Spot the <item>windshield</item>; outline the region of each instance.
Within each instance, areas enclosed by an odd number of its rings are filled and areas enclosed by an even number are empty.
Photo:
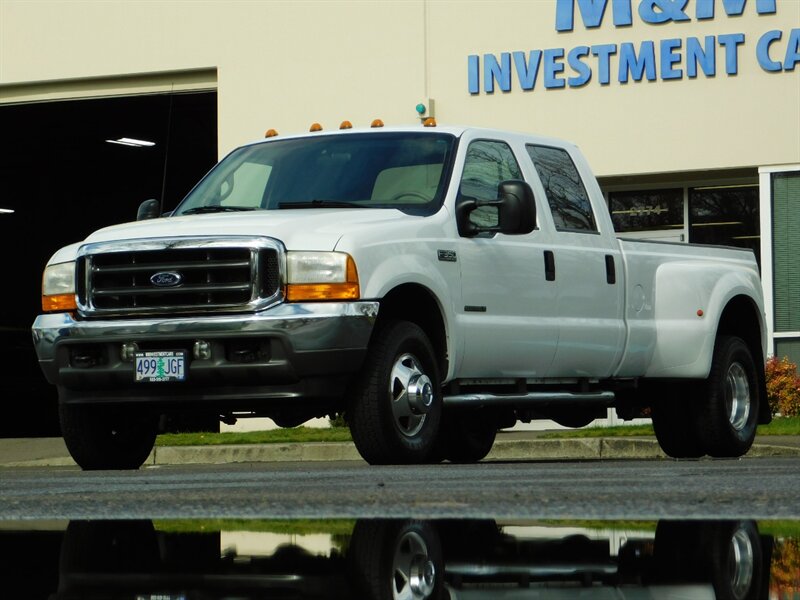
[[[449,134],[429,133],[370,133],[343,134],[271,141],[238,149],[223,160],[195,187],[172,214],[177,215],[223,211],[317,208],[394,208],[414,214],[433,214],[441,206],[451,159],[454,153],[455,137]]]

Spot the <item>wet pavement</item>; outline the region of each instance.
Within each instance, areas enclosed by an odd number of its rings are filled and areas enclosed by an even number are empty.
[[[359,519],[326,521],[114,521],[28,522],[14,528],[0,528],[0,578],[3,582],[3,597],[50,600],[116,599],[159,600],[288,598],[297,599],[429,600],[530,599],[677,599],[784,600],[800,596],[800,528],[797,523],[744,520],[716,521],[568,521]]]
[[[367,467],[349,444],[290,444],[156,449],[145,467],[135,472],[80,472],[71,460],[61,438],[0,439],[0,468],[0,483],[0,564],[1,598],[59,600],[127,599],[132,600],[246,600],[260,598],[386,600],[551,600],[582,599],[714,600],[800,600],[800,515],[798,487],[800,436],[761,436],[744,460],[674,461],[663,457],[653,437],[548,440],[533,432],[501,433],[489,461],[480,464],[407,467]]]

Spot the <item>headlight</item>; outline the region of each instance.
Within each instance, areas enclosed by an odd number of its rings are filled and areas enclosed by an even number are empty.
[[[47,312],[76,310],[77,306],[75,294],[75,262],[66,262],[47,266],[43,274],[42,291],[42,310]]]
[[[338,252],[288,252],[286,256],[287,260],[287,301],[293,301],[358,299],[360,295],[358,276],[355,262],[349,254]]]

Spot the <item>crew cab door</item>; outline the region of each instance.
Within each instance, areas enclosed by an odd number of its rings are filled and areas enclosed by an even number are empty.
[[[546,281],[542,254],[545,248],[542,231],[535,230],[529,234],[507,235],[500,233],[484,233],[474,237],[460,237],[457,244],[457,254],[461,269],[463,306],[456,306],[457,326],[464,336],[462,357],[457,370],[460,378],[497,377],[544,377],[555,354],[558,337],[558,324],[556,320],[556,287]],[[486,139],[473,139],[468,141],[457,202],[465,199],[496,200],[500,181],[523,178],[518,159],[505,141]],[[498,226],[497,207],[480,207],[469,215],[473,223],[486,227]]]
[[[603,202],[590,172],[581,173],[576,165],[584,165],[582,160],[574,161],[567,149],[536,144],[526,144],[527,153],[534,166],[546,198],[553,230],[552,244],[548,249],[548,276],[557,288],[556,315],[559,325],[559,338],[556,352],[548,377],[608,377],[612,374],[622,355],[625,343],[623,263],[618,243],[604,206],[594,207],[585,182],[593,183],[594,198]]]

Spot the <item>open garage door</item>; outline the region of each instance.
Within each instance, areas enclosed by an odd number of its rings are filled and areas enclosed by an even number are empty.
[[[163,199],[164,210],[171,210],[217,160],[217,92],[206,91],[0,105],[0,126],[4,157],[0,164],[0,242],[4,282],[0,296],[0,396],[2,404],[0,436],[58,435],[55,392],[40,373],[31,341],[30,326],[40,309],[40,275],[49,256],[60,246],[79,241],[98,227],[134,220],[139,203],[148,198]]]

